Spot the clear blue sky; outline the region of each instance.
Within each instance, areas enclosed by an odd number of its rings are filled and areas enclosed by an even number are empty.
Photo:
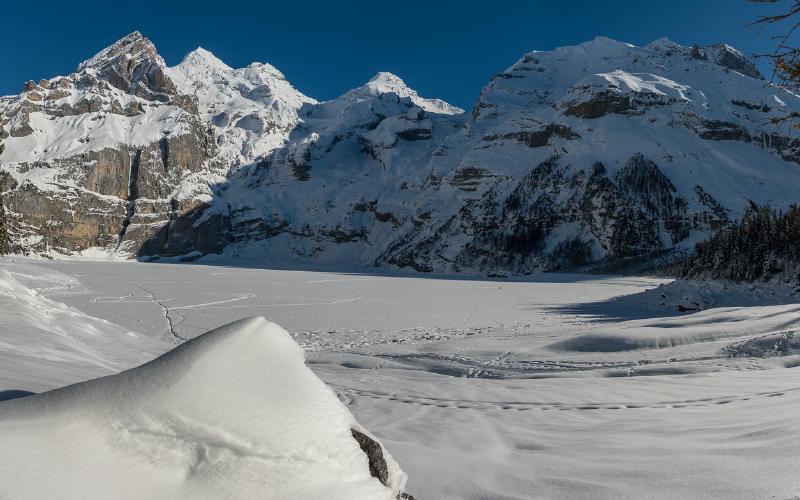
[[[769,51],[774,46],[768,35],[745,25],[758,14],[773,11],[777,7],[740,0],[640,0],[470,1],[430,0],[360,1],[236,1],[226,0],[186,2],[38,0],[34,2],[4,2],[0,7],[0,51],[3,69],[0,75],[0,95],[18,93],[25,81],[70,73],[78,63],[131,31],[139,30],[153,41],[169,65],[177,64],[187,52],[201,45],[232,66],[239,67],[254,61],[268,62],[278,67],[299,90],[320,100],[329,99],[365,82],[378,71],[395,72],[424,96],[441,98],[468,109],[487,80],[513,63],[522,53],[578,43],[602,35],[641,46],[663,36],[686,45],[725,41],[748,54]]]

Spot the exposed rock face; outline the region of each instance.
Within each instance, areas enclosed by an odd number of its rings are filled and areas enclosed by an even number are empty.
[[[192,200],[179,198],[180,185],[188,177],[201,171],[205,161],[202,131],[164,138],[141,147],[121,145],[50,161],[17,164],[18,172],[40,174],[47,182],[35,184],[24,180],[19,187],[9,191],[5,198],[11,239],[19,242],[11,245],[14,252],[45,252],[50,249],[60,253],[69,253],[94,247],[115,248],[123,244],[128,248],[139,248],[153,236],[163,224],[178,216]]]
[[[151,41],[145,38],[138,32],[134,32],[81,64],[78,68],[78,74],[82,74],[82,84],[89,85],[95,83],[92,78],[103,81],[124,92],[147,100],[174,104],[193,114],[197,114],[197,104],[195,99],[180,93],[174,83],[165,74],[166,65]]]
[[[382,484],[386,485],[388,478],[388,469],[386,461],[384,457],[381,445],[359,430],[351,429],[352,436],[357,442],[368,458],[370,473],[373,477],[379,479]]]
[[[7,190],[9,250],[21,253],[71,253],[93,247],[119,250],[135,256],[147,249],[167,247],[186,253],[192,251],[191,243],[207,252],[221,249],[218,243],[203,246],[204,236],[191,237],[190,242],[158,243],[165,233],[164,228],[209,202],[212,184],[219,181],[230,165],[220,160],[214,128],[204,121],[196,96],[179,89],[152,43],[136,31],[80,65],[74,74],[25,85],[23,94],[0,101],[1,123],[8,136],[21,139],[2,157],[5,167],[3,173],[19,185]]]
[[[727,45],[688,48],[663,39],[641,48],[603,38],[549,52],[530,52],[483,87],[470,115],[440,100],[421,97],[396,76],[385,72],[334,100],[320,103],[298,92],[274,66],[258,63],[234,70],[202,48],[191,52],[177,67],[167,67],[150,41],[135,32],[81,65],[73,75],[25,84],[21,95],[0,98],[0,138],[7,137],[2,170],[10,181],[3,190],[9,246],[14,252],[69,253],[95,246],[146,259],[170,256],[193,259],[209,253],[245,254],[284,264],[300,261],[354,268],[377,266],[405,267],[419,271],[513,274],[544,270],[582,270],[687,251],[697,239],[738,219],[751,201],[778,206],[795,202],[800,179],[800,140],[794,132],[774,126],[769,119],[800,110],[800,98],[765,82],[747,59]]]
[[[720,65],[754,78],[763,79],[763,75],[758,70],[754,63],[745,57],[742,53],[726,44],[721,43],[709,46],[706,50],[709,59]]]
[[[556,155],[540,163],[507,194],[499,190],[488,190],[481,200],[466,206],[428,239],[395,251],[385,257],[388,263],[403,264],[424,270],[419,261],[434,262],[444,255],[450,242],[460,234],[470,235],[472,239],[448,262],[458,270],[488,269],[503,273],[530,272],[538,269],[549,270],[576,269],[591,263],[601,256],[612,259],[644,255],[669,248],[687,237],[691,229],[700,228],[688,215],[686,201],[679,195],[670,181],[653,162],[637,154],[611,179],[603,164],[598,162],[587,168],[574,168]],[[576,227],[573,238],[563,238],[556,232],[565,227]]]
[[[494,135],[488,135],[483,137],[483,141],[493,141],[499,138],[515,140],[525,144],[531,148],[538,148],[550,144],[550,140],[554,137],[571,140],[581,138],[570,127],[558,124],[549,124],[544,129],[533,131],[525,130],[506,133],[500,136]]]
[[[596,119],[610,114],[629,115],[642,115],[650,108],[657,106],[664,106],[674,103],[676,100],[651,92],[643,92],[636,96],[625,95],[613,90],[602,90],[592,94],[585,102],[578,99],[574,102],[567,103],[563,115],[589,119]]]
[[[8,249],[15,253],[25,253],[29,252],[44,253],[50,250],[62,253],[66,253],[83,250],[93,247],[108,247],[116,245],[119,231],[125,216],[125,207],[121,201],[112,197],[100,197],[75,189],[60,190],[57,195],[41,191],[36,185],[26,182],[17,189],[9,192],[4,197],[9,239]]]

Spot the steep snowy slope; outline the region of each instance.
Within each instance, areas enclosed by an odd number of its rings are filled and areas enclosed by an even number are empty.
[[[100,53],[66,80],[80,82],[86,73],[98,81],[90,92],[117,96],[116,110],[137,102],[145,110],[130,117],[91,110],[53,124],[38,99],[51,99],[41,85],[2,101],[8,150],[1,158],[9,175],[1,179],[10,219],[11,247],[18,252],[74,251],[95,245],[133,256],[198,256],[220,252],[281,264],[407,267],[418,271],[500,273],[632,265],[685,252],[695,242],[738,217],[751,202],[785,206],[796,201],[800,177],[800,141],[796,130],[771,120],[800,110],[799,97],[768,83],[742,54],[725,44],[688,48],[663,39],[642,48],[600,37],[581,45],[527,54],[487,84],[470,114],[437,99],[422,98],[395,75],[381,72],[364,85],[328,102],[317,102],[294,89],[277,69],[262,63],[234,70],[202,48],[191,53],[175,68],[166,68],[150,42],[135,34]],[[31,199],[48,190],[46,216],[37,215]],[[118,54],[140,64],[119,79]],[[89,143],[76,139],[90,125]]]
[[[641,48],[602,38],[578,46],[528,54],[494,79],[483,89],[469,122],[442,155],[432,159],[432,173],[450,185],[468,175],[476,195],[464,203],[453,216],[433,224],[433,234],[417,231],[401,249],[390,252],[387,262],[422,262],[431,268],[517,271],[578,266],[601,259],[635,257],[687,245],[740,214],[750,201],[784,206],[796,200],[800,177],[796,135],[787,125],[781,129],[768,121],[800,107],[799,98],[755,77],[747,76],[713,61],[733,62],[710,51],[694,51],[663,39]],[[446,212],[451,205],[439,202],[434,213]]]
[[[395,238],[420,201],[425,188],[429,160],[435,144],[443,141],[463,125],[463,115],[427,112],[434,101],[421,100],[394,75],[380,74],[363,86],[333,100],[301,109],[302,122],[292,133],[286,147],[276,149],[259,162],[232,174],[217,192],[216,219],[211,219],[212,224],[224,219],[224,227],[218,230],[231,242],[242,242],[245,248],[256,243],[255,248],[278,259],[307,258],[335,262],[365,263],[373,261],[376,251]],[[392,81],[392,92],[383,92],[375,82]],[[203,231],[203,225],[195,225],[194,231]]]
[[[243,69],[232,69],[205,49],[199,48],[186,56],[178,66],[166,70],[169,76],[185,94],[197,96],[200,117],[211,126],[219,150],[213,161],[223,167],[232,167],[255,160],[260,156],[283,144],[288,133],[298,124],[298,111],[304,104],[317,102],[294,89],[279,70],[268,64],[254,63]]]
[[[194,339],[151,362],[119,374],[0,404],[0,434],[3,446],[0,468],[3,495],[18,498],[163,498],[376,499],[395,500],[405,485],[406,477],[392,457],[363,430],[333,392],[303,364],[303,351],[282,328],[259,317],[227,325]],[[381,459],[374,468],[363,450],[365,446]],[[370,475],[373,467],[381,478]]]

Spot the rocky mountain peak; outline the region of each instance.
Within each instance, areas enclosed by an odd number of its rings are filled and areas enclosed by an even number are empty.
[[[91,58],[81,63],[78,67],[77,72],[92,69],[98,69],[115,64],[121,60],[129,60],[133,59],[140,60],[148,59],[154,62],[160,62],[163,66],[163,59],[159,56],[153,43],[138,31],[135,31],[130,34],[122,38],[99,52]]]
[[[242,69],[242,74],[254,84],[273,84],[276,80],[281,81],[285,81],[286,79],[282,72],[270,64],[258,62],[254,62]]]
[[[266,155],[276,147],[283,144],[288,134],[298,124],[298,111],[304,104],[317,102],[295,89],[277,68],[269,64],[254,62],[243,68],[233,68],[207,50],[199,47],[184,57],[180,64],[166,69],[166,74],[185,95],[189,95],[196,99],[198,104],[198,113],[215,135],[216,164],[224,170],[230,167],[246,164]]]
[[[77,74],[89,76],[85,83],[90,84],[96,79],[105,81],[113,87],[146,100],[172,104],[192,113],[196,113],[196,103],[180,93],[178,89],[165,72],[166,65],[153,43],[139,32],[135,31],[106,48],[78,66]]]
[[[706,47],[706,53],[708,58],[717,64],[739,72],[748,76],[759,79],[764,79],[762,75],[753,62],[749,60],[746,56],[736,49],[725,43],[719,43]]]
[[[667,37],[662,37],[646,45],[646,47],[652,49],[680,49],[682,46],[678,43],[674,41]]]
[[[186,55],[179,65],[167,69],[167,74],[187,93],[195,93],[196,89],[217,86],[225,87],[225,91],[236,93],[251,90],[255,86],[281,87],[286,86],[291,87],[281,72],[275,67],[267,63],[254,62],[243,68],[234,69],[209,51],[199,47]],[[292,93],[298,93],[292,88]],[[309,97],[303,100],[311,100]]]

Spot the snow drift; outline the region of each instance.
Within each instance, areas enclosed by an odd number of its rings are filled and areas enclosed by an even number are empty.
[[[235,322],[197,337],[146,364],[121,373],[0,404],[0,442],[4,443],[0,466],[0,496],[11,498],[213,498],[394,499],[400,495],[407,478],[393,459],[358,423],[334,393],[304,365],[303,352],[284,329],[260,317]]]
[[[80,285],[76,280],[60,272],[46,271],[39,267],[4,260],[0,269],[0,370],[0,400],[3,391],[18,390],[39,392],[77,382],[112,374],[140,364],[169,349],[171,345],[166,341],[124,329],[106,320],[97,318],[42,295],[39,290],[52,292],[69,290]]]

